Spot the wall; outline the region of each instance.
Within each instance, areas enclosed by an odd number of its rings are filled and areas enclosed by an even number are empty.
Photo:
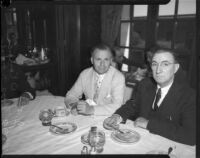
[[[89,59],[90,57],[90,50],[93,45],[100,42],[100,6],[84,5],[85,6],[79,5],[57,5],[55,7],[56,21],[55,19],[56,25],[56,48],[58,68],[58,79],[59,95],[65,95],[68,90],[72,87],[78,76],[81,71],[82,70],[90,65]]]

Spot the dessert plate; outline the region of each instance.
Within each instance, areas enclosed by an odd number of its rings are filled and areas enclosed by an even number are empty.
[[[119,143],[128,144],[130,144],[138,142],[140,140],[140,136],[139,133],[138,133],[135,131],[128,129],[119,129],[124,132],[123,133],[118,131],[113,131],[111,134],[111,138],[115,141]]]
[[[154,155],[167,155],[169,154],[165,151],[159,150],[153,150],[148,152],[145,154]],[[171,158],[177,158],[177,156],[173,154],[170,153],[169,156]]]
[[[77,125],[73,123],[69,122],[59,122],[61,123],[56,123],[50,126],[49,130],[52,134],[59,135],[68,134],[73,132],[77,129]]]

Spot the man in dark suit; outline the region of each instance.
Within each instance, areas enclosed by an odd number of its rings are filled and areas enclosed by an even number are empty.
[[[111,125],[117,126],[121,121],[125,121],[128,119],[134,120],[134,126],[144,128],[150,131],[150,132],[184,144],[195,145],[196,115],[195,116],[196,110],[195,111],[196,103],[196,95],[193,89],[191,89],[187,82],[181,82],[179,76],[176,76],[176,72],[178,71],[180,65],[176,59],[176,56],[174,52],[168,49],[160,48],[154,52],[152,59],[151,67],[153,75],[153,78],[146,78],[140,82],[137,89],[137,93],[135,94],[133,99],[128,101],[114,113],[111,117],[107,118],[104,122],[104,127],[111,130]]]
[[[4,60],[1,61],[1,99],[7,99],[16,98],[20,97],[20,105],[24,105],[28,103],[30,101],[28,100],[33,100],[35,97],[35,90],[32,88],[30,86],[27,80],[26,79],[25,75],[21,70],[16,64],[12,64],[11,62],[4,59]],[[4,105],[4,102],[3,103]]]

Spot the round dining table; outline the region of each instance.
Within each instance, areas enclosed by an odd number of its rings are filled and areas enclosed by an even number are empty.
[[[93,115],[88,116],[82,115],[75,115],[70,114],[66,116],[62,117],[53,118],[52,121],[62,121],[69,122],[75,124],[77,128],[73,132],[61,135],[57,135],[50,132],[50,126],[44,126],[39,118],[40,112],[45,109],[51,109],[52,111],[58,107],[65,107],[64,101],[64,97],[58,96],[48,96],[36,96],[36,98],[30,101],[27,105],[20,107],[17,106],[18,98],[11,99],[14,103],[12,105],[6,106],[1,107],[2,119],[2,133],[6,136],[6,140],[2,147],[2,155],[61,155],[71,155],[76,154],[80,155],[83,148],[85,145],[89,150],[90,148],[89,144],[84,144],[81,140],[81,136],[88,133],[92,126],[96,126],[97,128],[105,133],[105,142],[103,151],[101,155],[107,154],[105,155],[114,154],[119,155],[130,154],[132,155],[137,154],[142,155],[150,153],[153,151],[163,151],[167,152],[170,147],[173,149],[171,153],[173,155],[177,158],[196,158],[196,146],[191,146],[179,143],[168,139],[161,136],[150,133],[148,130],[133,126],[134,121],[127,120],[125,124],[120,124],[120,129],[128,129],[137,132],[140,136],[139,141],[132,143],[121,143],[113,140],[111,136],[114,131],[105,129],[103,126],[103,121],[110,116],[103,115],[99,116]]]

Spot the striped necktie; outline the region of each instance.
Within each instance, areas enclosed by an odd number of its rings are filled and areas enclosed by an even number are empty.
[[[159,108],[158,105],[157,106],[159,99],[160,101],[161,95],[161,88],[159,88],[156,94],[155,99],[154,105],[153,108],[154,106],[154,111],[155,111]]]

